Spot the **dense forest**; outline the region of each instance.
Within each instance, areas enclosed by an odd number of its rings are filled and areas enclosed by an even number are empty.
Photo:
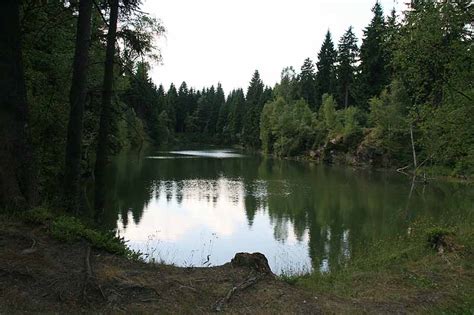
[[[187,139],[237,145],[282,157],[303,156],[327,162],[400,168],[416,172],[424,168],[436,174],[468,176],[474,173],[474,80],[472,42],[473,7],[469,0],[447,1],[413,1],[400,16],[394,10],[386,17],[380,4],[374,4],[372,18],[359,41],[350,25],[336,45],[329,30],[315,59],[307,58],[298,73],[291,67],[283,69],[280,82],[275,87],[266,87],[255,70],[247,90],[237,89],[226,95],[221,84],[200,90],[190,87],[184,82],[178,87],[155,86],[149,75],[150,66],[161,59],[155,40],[166,32],[161,22],[140,11],[141,2],[136,0],[26,1],[5,0],[0,4],[0,94],[1,98],[0,153],[0,207],[19,208],[36,204],[39,200],[63,203],[71,212],[78,212],[84,193],[83,182],[93,177],[95,184],[95,208],[103,208],[104,167],[111,156],[125,149],[140,149],[145,145],[175,145]]]
[[[328,162],[419,170],[423,167],[438,175],[471,175],[474,170],[474,126],[472,30],[472,6],[469,1],[415,1],[399,17],[394,10],[386,17],[378,2],[373,7],[373,18],[364,30],[360,46],[352,27],[348,27],[336,46],[329,30],[317,55],[316,63],[307,57],[298,73],[291,67],[283,69],[280,82],[272,88],[265,86],[256,70],[245,93],[242,89],[232,90],[226,98],[220,84],[198,91],[189,88],[184,81],[178,89],[172,84],[167,92],[163,86],[154,87],[147,73],[145,64],[139,66],[139,81],[133,82],[127,94],[128,102],[143,120],[146,132],[156,144],[171,143],[181,134],[196,139],[225,144],[238,144],[244,147],[283,157],[304,156]]]

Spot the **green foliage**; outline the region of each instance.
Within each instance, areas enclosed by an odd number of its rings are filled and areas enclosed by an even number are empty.
[[[263,110],[260,125],[261,125],[260,136],[264,151],[268,153],[274,153],[279,156],[291,156],[299,154],[311,148],[313,139],[313,130],[312,126],[313,118],[313,114],[309,108],[308,103],[302,99],[289,105],[282,97],[278,97],[277,99],[266,104]]]
[[[43,224],[52,220],[54,216],[53,215],[50,210],[44,207],[37,207],[23,213],[22,215],[22,219],[27,223],[34,224]]]
[[[316,75],[313,62],[310,58],[306,58],[301,68],[301,72],[298,78],[298,85],[299,89],[297,94],[302,98],[309,104],[310,108],[315,109],[317,101],[317,96]]]
[[[354,104],[354,96],[353,85],[355,78],[356,68],[356,64],[358,53],[357,39],[351,27],[349,28],[340,39],[338,50],[337,82],[338,98],[340,104],[344,104],[344,107],[348,107],[349,105]]]
[[[329,137],[331,137],[340,132],[341,132],[343,127],[338,117],[336,110],[337,105],[332,95],[324,94],[322,98],[323,102],[320,111],[320,117],[321,117],[326,129],[329,133]]]
[[[351,261],[347,263],[345,267],[340,269],[334,269],[329,273],[314,272],[309,275],[303,275],[290,281],[311,290],[316,294],[333,294],[350,298],[376,298],[380,301],[385,300],[392,302],[403,296],[407,296],[407,292],[419,292],[420,288],[424,289],[424,294],[442,295],[444,303],[437,302],[435,306],[430,304],[430,311],[433,307],[453,310],[468,309],[474,306],[470,291],[472,272],[472,249],[474,245],[470,225],[473,219],[469,217],[450,219],[451,226],[447,227],[434,226],[430,221],[411,222],[408,232],[397,237],[381,239],[370,244],[361,244],[353,248]],[[436,253],[426,246],[428,240],[430,244],[447,235],[454,237],[454,241],[460,244],[459,251],[449,256]],[[459,272],[454,270],[464,270]]]
[[[255,71],[249,86],[246,97],[246,112],[244,118],[242,130],[242,144],[251,148],[256,149],[260,147],[260,116],[266,101],[264,98],[264,85],[260,78],[259,72]]]
[[[430,105],[426,105],[420,108],[420,116],[422,119],[419,124],[419,128],[421,132],[420,139],[421,144],[426,156],[431,158],[431,163],[446,166],[452,170],[451,175],[461,175],[466,176],[474,173],[474,109],[472,101],[460,95],[455,95],[452,99],[448,99],[442,106],[434,108]],[[470,92],[471,97],[474,96],[474,92]]]
[[[316,75],[317,94],[316,95],[317,109],[322,103],[322,98],[324,94],[328,94],[335,95],[337,90],[336,85],[336,71],[337,51],[335,50],[330,31],[326,33],[325,39],[318,54],[318,60],[316,64],[318,71]]]
[[[386,31],[386,27],[382,7],[378,1],[372,9],[373,17],[370,23],[364,31],[364,35],[360,51],[360,73],[357,84],[358,86],[358,104],[362,109],[367,109],[367,102],[370,98],[378,95],[389,82],[389,72],[387,71],[388,59],[385,45]]]
[[[62,216],[57,218],[51,223],[50,232],[53,237],[59,240],[67,242],[75,242],[84,240],[90,243],[92,247],[110,252],[111,253],[127,257],[131,259],[138,259],[142,254],[130,250],[123,239],[117,237],[112,233],[107,233],[101,232],[88,228],[79,220],[73,217],[66,216]]]
[[[404,88],[397,80],[391,83],[390,90],[384,90],[379,97],[372,98],[369,102],[370,107],[369,120],[369,124],[373,129],[370,140],[386,154],[391,158],[403,163],[407,162],[410,158],[411,151],[410,150],[409,117],[407,117],[407,110],[410,106],[408,97]]]

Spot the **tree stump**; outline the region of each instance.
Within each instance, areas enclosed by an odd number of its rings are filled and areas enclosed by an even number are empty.
[[[234,267],[246,267],[254,270],[260,273],[272,274],[272,272],[267,259],[263,254],[256,252],[258,253],[237,253],[231,261],[231,265]]]

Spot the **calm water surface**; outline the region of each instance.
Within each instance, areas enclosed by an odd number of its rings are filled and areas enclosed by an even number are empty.
[[[352,257],[355,248],[379,239],[406,233],[411,221],[427,217],[437,222],[470,210],[474,202],[474,189],[458,184],[432,182],[428,185],[415,184],[412,190],[411,179],[399,174],[388,172],[366,171],[316,165],[304,162],[269,159],[248,155],[232,150],[183,150],[159,152],[143,157],[125,155],[117,157],[112,166],[108,210],[103,214],[101,222],[107,228],[114,229],[127,240],[132,248],[148,254],[148,258],[181,266],[212,266],[226,263],[238,252],[260,252],[266,255],[274,272],[296,273],[315,270],[326,272],[344,265]]]

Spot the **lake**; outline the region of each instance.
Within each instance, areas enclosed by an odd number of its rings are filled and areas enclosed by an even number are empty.
[[[188,267],[216,266],[229,262],[237,252],[262,252],[268,259],[274,273],[296,274],[311,271],[329,272],[342,266],[353,258],[354,249],[378,240],[407,233],[414,220],[427,219],[437,222],[449,221],[449,217],[464,214],[474,203],[474,191],[470,186],[431,180],[427,186],[417,182],[412,186],[412,179],[392,171],[358,170],[347,167],[326,166],[305,162],[265,158],[230,149],[158,151],[145,156],[126,154],[116,157],[110,167],[108,205],[107,210],[99,216],[100,225],[108,229],[113,229],[128,241],[131,248],[145,253],[148,260]]]

